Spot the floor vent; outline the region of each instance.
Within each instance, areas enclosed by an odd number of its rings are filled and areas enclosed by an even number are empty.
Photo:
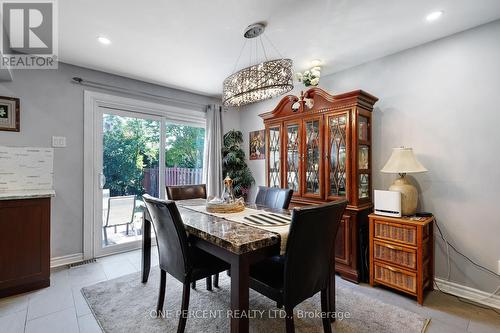
[[[95,263],[96,261],[96,259],[87,259],[89,260],[80,261],[82,262],[73,263],[68,265],[69,268],[77,267],[83,265],[91,263]]]

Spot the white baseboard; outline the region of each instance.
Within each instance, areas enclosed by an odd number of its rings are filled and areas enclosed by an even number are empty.
[[[53,268],[62,266],[67,265],[78,262],[83,261],[83,253],[78,253],[69,255],[64,256],[56,257],[51,258],[50,266]]]
[[[452,282],[443,279],[435,278],[435,282],[441,291],[449,293],[458,297],[470,300],[480,304],[495,308],[500,309],[500,296],[496,295],[490,296],[490,293],[485,292],[477,289],[465,286]]]

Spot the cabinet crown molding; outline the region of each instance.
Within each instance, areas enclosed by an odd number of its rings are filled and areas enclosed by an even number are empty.
[[[288,95],[282,98],[275,108],[271,111],[260,114],[259,116],[265,121],[272,118],[276,118],[296,115],[299,114],[313,114],[330,110],[342,109],[347,107],[357,105],[369,111],[373,111],[373,106],[378,100],[378,98],[362,90],[356,90],[336,95],[332,95],[322,89],[317,87],[313,87],[301,93],[301,97],[293,95]],[[304,99],[312,99],[313,105],[311,108],[305,107]],[[300,107],[294,111],[292,107],[296,102],[300,102]]]

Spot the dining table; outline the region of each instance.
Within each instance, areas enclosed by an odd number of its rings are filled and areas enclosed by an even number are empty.
[[[250,266],[270,256],[278,255],[283,252],[281,244],[282,234],[230,219],[230,217],[224,217],[220,214],[214,215],[199,209],[207,203],[205,199],[176,200],[177,206],[192,245],[197,247],[225,261],[230,264],[230,280],[231,284],[230,291],[231,296],[230,303],[230,325],[232,333],[249,333],[249,292]],[[151,265],[151,219],[146,209],[143,218],[142,263],[142,283],[146,283],[148,279]],[[284,216],[290,216],[292,211],[284,209],[275,209],[253,204],[245,204],[247,209],[267,212]],[[328,309],[332,308],[330,304],[334,305],[334,299],[329,299]],[[330,280],[330,288],[334,288],[334,276]]]

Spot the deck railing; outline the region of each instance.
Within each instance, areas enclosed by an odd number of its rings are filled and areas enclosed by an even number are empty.
[[[202,183],[203,176],[202,172],[203,168],[186,168],[173,167],[169,168],[165,168],[165,185],[181,185],[198,184]],[[159,192],[158,188],[159,184],[159,171],[157,167],[153,168],[144,169],[143,185],[146,192],[147,193],[154,196],[158,196]]]

